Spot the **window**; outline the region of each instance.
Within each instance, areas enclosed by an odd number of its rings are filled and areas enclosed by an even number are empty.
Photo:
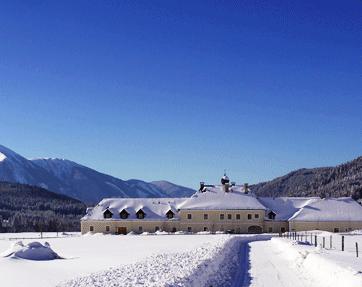
[[[94,227],[92,226],[91,225],[89,229],[91,233],[92,232],[94,231]]]
[[[251,220],[252,218],[252,214],[248,214],[248,220]]]
[[[268,214],[268,218],[272,220],[274,220],[276,215],[273,211],[270,211]]]
[[[208,214],[204,214],[204,220],[208,220]]]
[[[172,230],[173,233],[177,231],[176,227],[173,227]]]
[[[236,214],[236,219],[238,220],[242,219],[241,218],[240,214]]]
[[[281,233],[285,233],[286,231],[285,227],[281,227]]]
[[[125,210],[123,209],[120,213],[120,218],[123,219],[127,219],[129,215],[129,213]]]
[[[232,214],[228,214],[228,220],[231,220],[232,218]]]
[[[187,214],[187,219],[190,220],[192,219],[192,214]]]
[[[166,214],[167,218],[170,219],[174,218],[174,214],[170,209]]]
[[[339,232],[339,228],[334,228],[334,232],[337,233]]]
[[[259,214],[255,214],[254,216],[257,220],[259,218]]]
[[[273,232],[273,228],[271,227],[269,227],[268,230],[269,233],[272,233]]]
[[[188,232],[192,232],[192,227],[188,227],[187,230]]]
[[[224,220],[224,216],[226,216],[224,214],[220,214],[220,220]]]
[[[144,219],[145,218],[145,214],[141,208],[139,211],[137,211],[136,215],[138,219]]]
[[[143,228],[144,227],[140,226],[139,225],[138,230],[141,234],[143,232]]]
[[[155,232],[159,231],[160,230],[159,226],[156,226],[155,228]]]
[[[203,227],[204,232],[205,231],[208,231],[208,228],[207,227]]]
[[[106,226],[106,232],[109,232],[110,231],[110,227],[108,226]]]
[[[105,219],[108,218],[112,218],[113,215],[111,211],[107,209],[108,210],[105,210],[103,214]]]

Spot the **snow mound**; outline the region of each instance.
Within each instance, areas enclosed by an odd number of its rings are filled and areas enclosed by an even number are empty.
[[[168,235],[169,233],[165,231],[156,231],[155,234],[158,235]]]
[[[201,231],[196,233],[199,235],[209,235],[212,233],[209,231]]]
[[[31,260],[41,261],[58,259],[62,259],[57,253],[52,250],[48,242],[46,242],[43,244],[37,241],[28,243],[29,244],[24,245],[22,241],[14,242],[11,247],[6,251],[1,254],[1,257],[17,258]]]
[[[127,233],[128,236],[137,235],[139,235],[135,232],[133,231],[129,231],[131,232]]]
[[[146,232],[144,232],[139,235],[145,236],[150,235],[154,235],[154,233]]]

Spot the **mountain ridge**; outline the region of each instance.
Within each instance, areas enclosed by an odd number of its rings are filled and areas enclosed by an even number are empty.
[[[360,156],[355,159],[335,166],[329,167],[304,168],[293,171],[269,181],[259,183],[251,186],[252,191],[259,196],[309,196],[332,197],[351,196],[356,199],[362,198],[362,156]]]
[[[38,158],[29,160],[4,146],[0,145],[0,153],[4,155],[2,161],[0,161],[0,180],[5,181],[14,182],[39,186],[57,193],[66,195],[90,204],[94,204],[106,197],[169,197],[170,193],[166,190],[151,183],[136,179],[134,180],[123,180],[101,172],[67,159]],[[175,191],[190,195],[196,191],[185,187],[172,184]],[[180,196],[174,193],[174,197]]]

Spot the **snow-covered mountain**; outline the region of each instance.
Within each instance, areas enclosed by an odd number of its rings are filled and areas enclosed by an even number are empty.
[[[167,186],[163,186],[134,179],[126,181],[97,171],[69,160],[61,159],[41,159],[29,160],[7,148],[0,145],[0,180],[12,182],[25,183],[40,186],[55,192],[75,198],[87,203],[95,203],[105,197],[168,197],[172,196],[177,197],[193,194],[194,190],[171,184]]]
[[[167,194],[168,197],[174,197],[174,196],[176,193],[178,197],[188,197],[194,193],[195,192],[194,190],[183,186],[177,185],[173,183],[163,180],[161,181],[152,181],[151,183],[156,186],[163,191],[163,193]]]

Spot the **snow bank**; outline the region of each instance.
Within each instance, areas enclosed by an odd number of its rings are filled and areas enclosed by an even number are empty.
[[[60,284],[59,286],[69,287],[96,286],[123,286],[127,287],[134,286],[142,286],[146,287],[157,286],[223,286],[227,287],[232,285],[233,278],[237,270],[239,258],[240,242],[246,239],[241,237],[234,237],[225,235],[216,240],[203,245],[203,246],[187,252],[169,253],[165,253],[152,256],[141,262],[107,270],[102,272],[94,273],[88,276],[79,278]]]
[[[39,242],[31,242],[25,245],[24,245],[22,241],[17,242],[12,244],[9,250],[6,251],[1,254],[2,257],[18,258],[32,260],[36,260],[38,261],[43,260],[47,260],[62,259],[59,255],[51,249],[49,243],[45,242],[44,245]]]
[[[351,258],[344,258],[346,262],[343,262],[343,254],[339,254],[342,261],[337,262],[328,256],[328,251],[319,247],[316,248],[297,241],[289,241],[279,238],[272,238],[271,241],[276,248],[278,248],[282,255],[287,259],[291,261],[291,268],[295,268],[299,272],[303,273],[312,278],[316,286],[326,286],[331,287],[336,286],[362,286],[362,270],[355,270],[351,265]]]

